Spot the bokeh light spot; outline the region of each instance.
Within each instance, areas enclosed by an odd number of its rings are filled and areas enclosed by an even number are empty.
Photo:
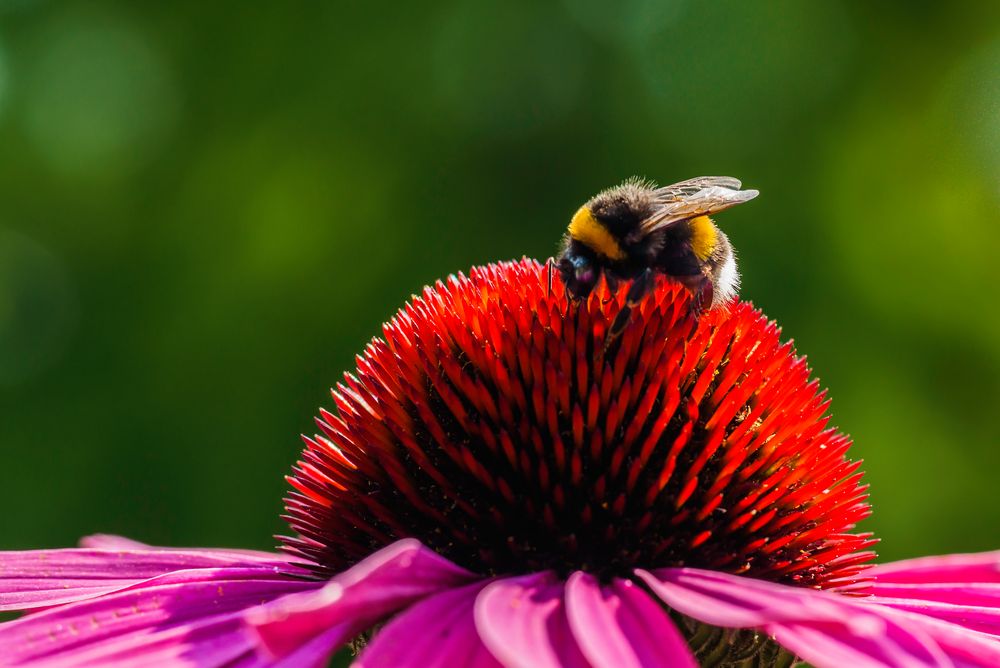
[[[994,309],[974,308],[990,285],[996,285],[999,274],[993,257],[996,244],[995,205],[978,173],[962,158],[962,143],[930,108],[917,113],[900,101],[897,106],[886,106],[880,115],[870,114],[837,145],[824,185],[822,215],[830,217],[818,222],[829,243],[827,254],[838,259],[840,287],[853,287],[853,298],[874,308],[882,317],[895,318],[925,332],[928,325],[950,329],[961,323],[969,329],[958,341],[960,345],[981,337],[993,342],[1000,333],[1000,319]]]
[[[39,31],[34,46],[34,53],[25,68],[24,79],[26,83],[24,117],[28,136],[54,170],[72,175],[123,171],[143,162],[174,122],[178,108],[178,102],[167,65],[148,40],[121,20],[74,15],[54,20]]]
[[[954,116],[961,125],[959,129],[971,154],[977,157],[990,172],[994,186],[991,193],[1000,200],[1000,79],[997,75],[1000,70],[1000,38],[976,52],[961,66],[952,86],[952,104]]]
[[[603,42],[610,42],[623,49],[632,49],[643,43],[674,20],[681,12],[688,0],[624,0],[614,3],[601,2],[600,0],[562,0],[568,11],[591,36]]]

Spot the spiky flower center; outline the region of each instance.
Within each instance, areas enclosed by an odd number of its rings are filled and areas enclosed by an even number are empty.
[[[464,567],[483,573],[586,570],[603,576],[624,575],[636,567],[697,566],[806,586],[851,588],[870,557],[870,536],[849,532],[869,512],[857,464],[844,457],[850,440],[827,425],[827,401],[790,345],[780,343],[778,327],[745,303],[695,316],[684,288],[664,278],[634,312],[621,336],[609,341],[607,330],[622,306],[625,289],[613,294],[602,288],[579,305],[568,302],[560,281],[543,265],[527,260],[485,267],[434,286],[407,304],[358,359],[358,367],[334,392],[337,414],[321,411],[319,436],[306,439],[307,448],[290,481],[295,489],[287,499],[287,518],[299,536],[285,539],[286,548],[329,572],[341,570],[396,539],[412,536]]]

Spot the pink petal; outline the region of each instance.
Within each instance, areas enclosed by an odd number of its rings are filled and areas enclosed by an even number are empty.
[[[655,602],[632,582],[618,579],[611,585],[602,586],[594,576],[578,571],[570,576],[566,585],[566,604],[569,623],[576,640],[589,662],[596,668],[641,668],[645,666],[671,666],[696,668],[697,664],[684,639],[660,604]]]
[[[867,600],[881,605],[954,624],[962,628],[978,631],[1000,639],[1000,552],[952,555],[921,558],[875,566],[869,571],[875,575],[875,580],[866,591],[870,596]]]
[[[281,575],[261,568],[232,567],[173,572],[114,593],[49,609],[0,625],[0,639],[4,660],[13,665],[28,662],[46,662],[84,665],[125,660],[133,665],[170,664],[169,657],[202,657],[208,666],[221,656],[230,661],[251,648],[252,637],[248,636],[242,623],[242,610],[286,594],[318,587],[319,583]],[[157,661],[148,660],[148,655],[159,657]]]
[[[570,629],[564,605],[564,583],[549,571],[530,575],[499,580],[487,586],[478,596],[474,607],[475,625],[486,647],[505,666],[513,667],[562,668],[584,668],[589,666]]]
[[[919,628],[933,638],[936,643],[960,666],[981,666],[985,668],[994,668],[1000,665],[1000,641],[994,636],[968,630],[960,626],[916,613],[884,607],[873,603],[874,608],[879,608],[879,614],[887,618],[895,620],[914,628]],[[867,603],[873,599],[862,599]]]
[[[810,596],[814,590],[782,586],[757,580],[697,569],[677,568],[650,572],[639,570],[636,574],[648,584],[654,593],[674,608],[707,623],[722,627],[739,628],[761,627],[768,623],[782,621],[794,622],[805,619],[817,619],[838,620],[843,612],[837,600]],[[688,609],[696,610],[697,614],[687,612]]]
[[[341,629],[338,625],[314,637],[305,643],[297,647],[288,654],[276,660],[267,659],[257,654],[253,666],[261,668],[326,668],[330,663],[330,658],[333,653],[343,642]]]
[[[501,665],[486,648],[476,630],[473,611],[477,595],[489,582],[485,581],[433,595],[417,603],[400,614],[379,631],[352,668],[381,668],[387,666],[398,668],[448,668],[452,666],[475,668],[499,668]]]
[[[882,628],[874,627],[864,634],[842,633],[836,625],[818,623],[787,623],[768,628],[777,642],[814,666],[873,668],[917,666],[955,666],[953,662],[923,634],[917,634],[910,630],[904,631],[897,625],[883,624]]]
[[[67,668],[109,666],[225,666],[243,657],[252,656],[252,644],[243,627],[239,612],[223,615],[215,615],[172,627],[162,631],[153,628],[142,634],[125,634],[120,638],[113,638],[108,641],[90,644],[40,659],[27,659],[24,664],[8,665],[29,665],[33,668]]]
[[[961,583],[935,583],[903,584],[874,582],[865,592],[878,598],[935,601],[957,605],[985,606],[1000,610],[1000,583],[969,584]]]
[[[828,592],[783,585],[715,572],[688,568],[668,568],[652,573],[640,570],[636,573],[655,593],[674,609],[706,623],[727,627],[756,627],[772,634],[779,643],[806,661],[819,667],[862,666],[954,666],[926,629],[885,614],[860,600]]]
[[[984,606],[965,605],[923,600],[877,596],[869,600],[895,609],[908,611],[954,623],[966,628],[1000,637],[1000,608]]]
[[[271,660],[285,657],[322,634],[329,634],[334,647],[346,641],[384,617],[426,596],[474,581],[478,577],[459,567],[412,539],[398,541],[375,553],[348,570],[334,577],[321,590],[282,598],[247,614],[246,622],[260,638],[263,649]]]
[[[996,616],[1000,608],[1000,552],[976,554],[930,557],[886,564],[872,568],[875,579],[866,592],[885,605],[912,610],[962,623],[962,618],[970,622],[964,626],[998,633]]]
[[[164,574],[179,570],[228,567],[253,567],[269,573],[279,568],[290,573],[305,574],[302,569],[291,565],[280,555],[247,554],[199,549],[192,550],[132,549],[112,550],[83,548],[70,549],[0,552],[0,611],[17,610],[54,605],[90,598],[127,587]]]
[[[877,584],[886,583],[1000,583],[1000,551],[992,552],[926,557],[894,562],[873,566],[865,575],[874,575]]]
[[[210,553],[214,555],[230,556],[243,559],[271,563],[303,563],[303,560],[295,556],[261,551],[236,548],[180,548],[156,546],[151,545],[125,537],[109,534],[94,534],[80,539],[78,547],[96,549],[122,551],[146,550],[167,551],[175,551],[191,553]]]
[[[109,534],[94,534],[80,539],[79,543],[79,547],[84,548],[101,549],[122,550],[141,550],[156,549],[155,547],[135,540],[120,536]]]

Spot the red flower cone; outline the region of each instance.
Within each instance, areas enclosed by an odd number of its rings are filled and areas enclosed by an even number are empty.
[[[568,303],[559,279],[546,266],[527,260],[484,267],[427,289],[384,327],[334,394],[336,412],[324,411],[292,476],[286,516],[297,535],[283,539],[285,556],[228,550],[165,550],[111,537],[92,538],[82,549],[0,553],[0,609],[44,609],[0,626],[5,665],[322,666],[336,648],[377,627],[355,664],[362,666],[688,666],[726,662],[787,666],[797,657],[818,666],[1000,666],[1000,553],[935,557],[868,568],[872,538],[853,527],[870,512],[858,462],[848,459],[849,439],[828,425],[827,401],[776,326],[745,302],[696,316],[686,290],[664,277],[633,312],[620,336],[607,336],[625,295],[600,289],[582,303]]]

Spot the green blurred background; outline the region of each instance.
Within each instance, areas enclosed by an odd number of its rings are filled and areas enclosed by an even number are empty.
[[[168,545],[272,546],[286,473],[329,388],[402,301],[433,279],[490,260],[551,254],[571,212],[595,191],[635,173],[666,182],[702,174],[733,174],[763,192],[758,200],[719,219],[741,254],[745,295],[782,323],[833,396],[834,421],[856,438],[855,456],[865,458],[884,558],[1000,547],[998,413],[1000,398],[1000,3],[970,2],[693,2],[565,0],[551,3],[149,3],[0,1],[0,542],[0,548],[71,545],[82,534],[103,530]]]

